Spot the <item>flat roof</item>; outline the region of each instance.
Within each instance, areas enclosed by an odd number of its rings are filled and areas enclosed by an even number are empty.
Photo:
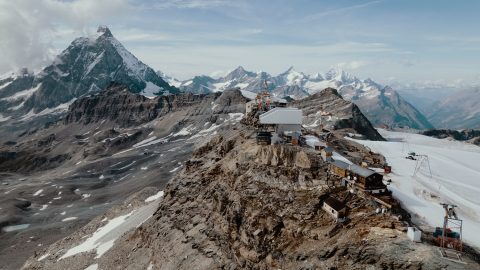
[[[335,198],[331,197],[329,197],[323,202],[328,205],[332,208],[337,211],[339,211],[345,208],[345,204]]]
[[[301,125],[303,118],[303,114],[302,110],[295,108],[285,108],[277,107],[270,110],[260,115],[259,118],[261,124],[286,124]]]

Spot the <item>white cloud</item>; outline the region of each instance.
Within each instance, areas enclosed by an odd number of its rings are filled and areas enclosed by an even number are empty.
[[[22,0],[0,0],[0,50],[2,54],[2,58],[0,61],[0,72],[5,72],[9,70],[16,69],[23,67],[38,68],[51,61],[53,54],[57,52],[51,43],[66,29],[70,32],[86,34],[91,29],[87,28],[94,23],[101,24],[113,16],[117,16],[131,8],[126,0],[99,1],[95,0],[81,0],[71,1],[49,0],[38,0],[34,1]]]
[[[338,63],[337,66],[344,69],[353,70],[360,69],[358,68],[364,67],[368,65],[368,62],[364,61],[349,61],[351,62],[346,62]]]
[[[365,8],[369,6],[383,2],[383,0],[374,0],[376,1],[371,1],[359,4],[333,9],[329,9],[307,16],[301,20],[306,21],[310,21],[319,19],[328,16],[337,16],[344,13],[360,9]]]
[[[219,0],[161,0],[156,3],[155,3],[153,7],[157,9],[178,8],[200,9],[216,7],[233,5],[234,3],[233,1]]]

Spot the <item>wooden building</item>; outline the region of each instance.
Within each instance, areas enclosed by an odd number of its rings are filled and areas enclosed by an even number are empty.
[[[342,178],[346,178],[349,183],[353,183],[355,187],[364,192],[374,194],[384,194],[388,192],[386,185],[383,182],[383,176],[375,171],[353,164],[349,164],[345,162],[337,160],[330,161],[330,165],[329,172]]]
[[[382,194],[387,192],[387,188],[385,184],[383,184],[383,175],[379,174],[372,170],[353,164],[349,168],[349,179],[355,181],[355,186],[361,190],[368,193],[377,194]]]
[[[321,155],[323,160],[326,161],[330,161],[332,159],[333,155],[333,149],[329,147],[326,147],[321,149]]]
[[[330,162],[329,169],[330,173],[331,173],[340,177],[347,177],[348,175],[348,169],[350,164],[347,163],[342,161],[337,160],[333,160]]]

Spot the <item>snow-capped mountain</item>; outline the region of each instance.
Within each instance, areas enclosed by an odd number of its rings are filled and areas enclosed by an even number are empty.
[[[245,91],[260,92],[265,79],[268,85],[268,90],[276,96],[283,97],[288,96],[295,99],[307,97],[329,87],[337,89],[344,99],[356,103],[373,124],[378,126],[384,124],[391,126],[401,127],[405,126],[418,129],[432,128],[433,127],[422,113],[409,103],[404,100],[397,92],[390,87],[381,85],[370,79],[362,80],[340,69],[332,69],[323,74],[318,73],[310,75],[297,71],[292,67],[277,76],[273,76],[265,72],[249,72],[240,66],[224,77],[216,79],[206,76],[199,76],[182,82],[177,86],[182,90],[196,93],[210,91],[222,91],[226,89],[238,87]]]
[[[470,89],[457,91],[435,103],[432,107],[431,112],[427,114],[430,120],[439,128],[461,129],[470,128],[480,128],[480,108],[478,105],[480,102],[480,87],[476,87]]]
[[[97,92],[106,88],[111,82],[127,85],[132,92],[139,93],[149,97],[174,93],[178,93],[178,89],[168,84],[151,68],[139,60],[132,54],[115,38],[107,27],[101,26],[95,35],[75,39],[52,63],[37,74],[33,74],[25,70],[15,74],[10,74],[0,78],[0,114],[3,118],[12,117],[25,117],[31,115],[47,114],[56,111],[64,111],[72,101],[81,96]]]

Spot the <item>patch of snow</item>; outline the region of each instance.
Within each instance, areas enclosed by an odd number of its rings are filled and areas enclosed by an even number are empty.
[[[186,136],[192,134],[190,133],[196,129],[193,126],[193,124],[190,125],[184,128],[178,132],[172,135],[173,137],[182,136]]]
[[[11,96],[4,98],[3,98],[0,100],[12,101],[20,99],[26,99],[28,98],[36,92],[40,88],[41,84],[38,84],[37,86],[30,89],[25,90],[18,92]]]
[[[98,268],[98,264],[93,264],[84,269],[85,270],[97,270]]]
[[[164,191],[159,191],[158,193],[147,198],[145,200],[146,203],[154,201],[162,197],[163,197],[164,193]]]
[[[228,116],[229,114],[229,119],[228,121],[238,122],[243,118],[244,114],[242,113],[229,113]]]
[[[104,243],[102,243],[98,246],[97,247],[97,256],[94,258],[99,258],[112,247],[115,241],[115,238]]]
[[[34,113],[33,109],[30,110],[27,114],[23,116],[18,120],[23,121],[36,117],[46,115],[62,113],[68,110],[69,106],[77,99],[75,98],[74,98],[68,102],[61,104],[56,107],[52,108],[47,108],[38,113]]]
[[[132,147],[136,148],[142,145],[152,141],[156,139],[158,137],[154,136],[151,136],[153,137],[150,137],[139,142],[133,145]]]
[[[77,217],[70,217],[62,219],[62,222],[66,222],[78,219]]]
[[[38,258],[37,261],[41,261],[48,257],[48,256],[51,254],[47,253],[43,255]]]
[[[18,225],[6,226],[1,229],[5,232],[9,232],[21,230],[28,228],[31,225],[29,224],[19,224],[21,225]]]
[[[59,214],[61,215],[66,215],[66,213],[68,212],[64,211]]]
[[[102,246],[101,252],[103,252],[102,254],[108,250],[106,245],[103,244],[108,243],[111,239],[104,242],[100,241],[107,235],[121,226],[125,221],[126,223],[127,218],[133,214],[133,211],[128,214],[119,216],[110,220],[105,226],[101,227],[94,232],[92,236],[87,239],[81,244],[70,249],[62,256],[57,260],[60,260],[80,253],[89,251],[95,249],[97,250],[97,257],[99,253],[98,248]]]
[[[1,90],[9,85],[13,82],[13,80],[11,81],[6,83],[0,86],[0,90]]]
[[[102,174],[99,178],[101,180],[105,178],[106,177]]]
[[[85,199],[91,197],[91,194],[82,194],[82,198]]]
[[[179,166],[169,171],[171,173],[172,173],[180,169],[182,166]]]
[[[93,62],[88,66],[86,72],[84,76],[87,76],[92,70],[101,60],[104,54],[104,52],[101,53],[101,54],[97,56]]]
[[[43,189],[41,189],[37,191],[33,194],[33,196],[37,196],[41,194],[43,191]]]
[[[0,122],[4,122],[9,120],[11,117],[10,116],[4,117],[1,113],[0,115]]]
[[[156,95],[163,90],[163,88],[156,85],[151,82],[146,82],[146,86],[141,93],[143,95],[148,98],[153,98],[159,95]]]

